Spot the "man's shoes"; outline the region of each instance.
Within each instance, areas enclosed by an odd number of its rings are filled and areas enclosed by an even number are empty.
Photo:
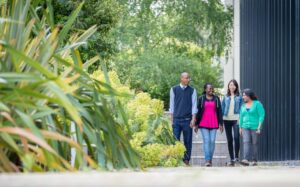
[[[245,159],[244,159],[240,162],[241,164],[241,165],[245,166],[249,166],[249,161]]]
[[[188,160],[184,160],[184,162],[186,166],[190,166],[189,161]]]

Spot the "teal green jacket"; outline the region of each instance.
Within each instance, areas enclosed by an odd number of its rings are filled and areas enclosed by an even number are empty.
[[[261,102],[259,101],[253,101],[253,103],[249,111],[246,110],[246,105],[244,104],[242,105],[240,113],[240,128],[246,128],[250,129],[255,130],[258,128],[259,124],[262,124],[264,120],[265,116],[265,111],[263,106]]]

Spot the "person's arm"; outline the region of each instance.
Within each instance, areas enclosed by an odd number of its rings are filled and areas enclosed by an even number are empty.
[[[242,96],[238,96],[240,97],[240,103],[239,108],[241,111],[241,108],[244,102],[243,103],[243,99]]]
[[[173,120],[174,106],[174,100],[175,98],[173,88],[171,88],[170,91],[170,101],[169,105],[170,105],[169,111],[170,115],[170,120],[173,125]]]
[[[217,114],[218,116],[219,128],[222,134],[224,130],[223,118],[223,114],[222,109],[221,102],[219,97],[217,97],[217,101],[219,106],[217,109],[218,110]]]
[[[262,129],[262,125],[264,121],[265,115],[265,111],[263,105],[259,102],[258,101],[257,111],[258,109],[259,119],[259,125],[257,130],[260,131]]]
[[[239,113],[241,113],[241,110],[242,106],[244,103],[242,96],[239,96]],[[240,120],[240,115],[239,118],[237,122],[239,126]]]
[[[239,120],[239,124],[240,134],[242,135],[243,121],[243,114],[244,116],[243,110],[243,106],[241,106]]]
[[[240,117],[239,122],[239,127],[242,128],[243,128],[243,115],[244,115],[243,111],[243,107],[242,105],[240,112],[240,116],[239,119]]]
[[[218,118],[219,122],[219,125],[223,126],[223,114],[221,105],[221,101],[220,101],[219,97],[217,97],[217,101],[219,106],[220,106],[218,109],[218,116],[219,120]]]
[[[202,103],[201,98],[203,97],[199,97],[198,99],[197,108],[197,112],[196,116],[195,129],[194,130],[197,134],[198,130],[198,126],[200,122],[201,114],[201,101]]]
[[[195,126],[196,118],[197,110],[198,112],[197,105],[197,93],[195,88],[192,95],[192,118],[190,126],[193,127]]]
[[[224,116],[225,106],[225,94],[224,96],[221,103],[223,104],[221,104],[222,106],[222,113]]]

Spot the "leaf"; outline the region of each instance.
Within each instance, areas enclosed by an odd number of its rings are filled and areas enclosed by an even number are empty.
[[[10,148],[18,153],[20,152],[20,150],[18,146],[12,137],[10,136],[6,133],[1,133],[0,135],[3,141],[7,144],[7,149],[10,145]]]
[[[56,53],[58,53],[72,49],[77,48],[83,45],[86,45],[88,43],[84,42],[75,42],[77,43],[73,43],[70,45],[65,46],[62,48],[57,50]]]
[[[47,15],[48,22],[50,25],[52,29],[54,29],[54,25],[55,25],[54,21],[53,8],[52,4],[52,0],[46,0],[47,6],[47,11],[46,15]]]
[[[5,155],[2,149],[0,149],[0,162],[2,166],[3,164],[4,169],[9,172],[17,172],[19,171],[18,167],[17,167],[12,163],[10,161]]]
[[[16,125],[16,123],[14,119],[12,117],[8,112],[0,112],[1,117],[2,116],[13,124]]]
[[[8,113],[10,112],[10,110],[4,103],[0,102],[0,111],[4,111]]]
[[[40,131],[34,123],[31,117],[31,116],[28,115],[18,110],[16,110],[16,112],[20,117],[23,122],[22,126],[23,125],[24,125],[28,127],[34,134],[35,135],[42,139],[43,139],[43,137]]]
[[[72,13],[69,17],[68,21],[65,24],[63,28],[60,32],[58,37],[58,41],[63,42],[65,39],[67,35],[67,34],[72,27],[72,26],[76,19],[84,3],[83,1]]]
[[[0,132],[6,132],[6,133],[18,135],[28,139],[29,140],[33,142],[50,152],[56,155],[56,153],[44,140],[33,134],[32,133],[25,130],[21,128],[17,127],[0,127]]]
[[[83,68],[87,70],[88,68],[96,62],[100,60],[100,57],[98,56],[96,56],[92,58],[87,61],[83,64]]]
[[[40,81],[42,80],[40,76],[38,75],[37,75],[30,73],[19,73],[7,72],[5,73],[0,73],[0,78],[3,78],[7,84],[7,82],[14,82],[22,80],[23,81],[30,81],[35,82]]]
[[[84,43],[97,31],[97,27],[98,26],[94,25],[87,30],[74,41],[74,43]]]
[[[81,131],[82,129],[82,121],[78,113],[77,109],[73,107],[68,98],[60,89],[56,84],[49,82],[47,85],[50,90],[54,93],[59,101],[59,105],[60,104],[65,107],[65,108],[72,117],[77,124],[79,125]]]
[[[50,139],[62,142],[66,142],[67,143],[71,146],[76,148],[79,151],[83,153],[85,158],[92,167],[95,168],[97,167],[94,161],[87,155],[83,152],[81,146],[71,139],[64,136],[58,133],[54,132],[52,132],[43,130],[41,131],[43,135],[46,139]]]
[[[52,79],[56,77],[53,73],[45,68],[41,65],[40,66],[39,62],[32,59],[23,54],[23,53],[4,43],[1,44],[10,52],[10,53],[13,58],[19,58],[23,60],[34,68],[47,77]]]
[[[44,138],[45,137],[46,139],[50,139],[60,141],[66,142],[73,147],[75,147],[75,148],[80,150],[81,149],[80,145],[76,143],[76,142],[71,139],[64,136],[58,133],[54,132],[46,131],[47,130],[42,130],[41,132]]]

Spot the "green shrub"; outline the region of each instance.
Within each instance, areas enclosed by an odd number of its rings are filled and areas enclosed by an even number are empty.
[[[129,95],[126,97],[117,97],[120,102],[125,106],[128,117],[128,125],[126,131],[130,135],[132,132],[132,137],[130,140],[131,145],[139,154],[141,161],[141,168],[160,166],[177,166],[181,164],[185,148],[181,142],[176,142],[173,136],[171,127],[169,121],[164,114],[163,106],[163,102],[157,99],[152,99],[148,93],[141,92],[136,94],[128,88],[129,87],[121,83],[117,75],[114,71],[108,72],[108,79],[113,87],[120,93],[122,92]],[[105,78],[103,71],[97,70],[90,76],[102,82]]]

